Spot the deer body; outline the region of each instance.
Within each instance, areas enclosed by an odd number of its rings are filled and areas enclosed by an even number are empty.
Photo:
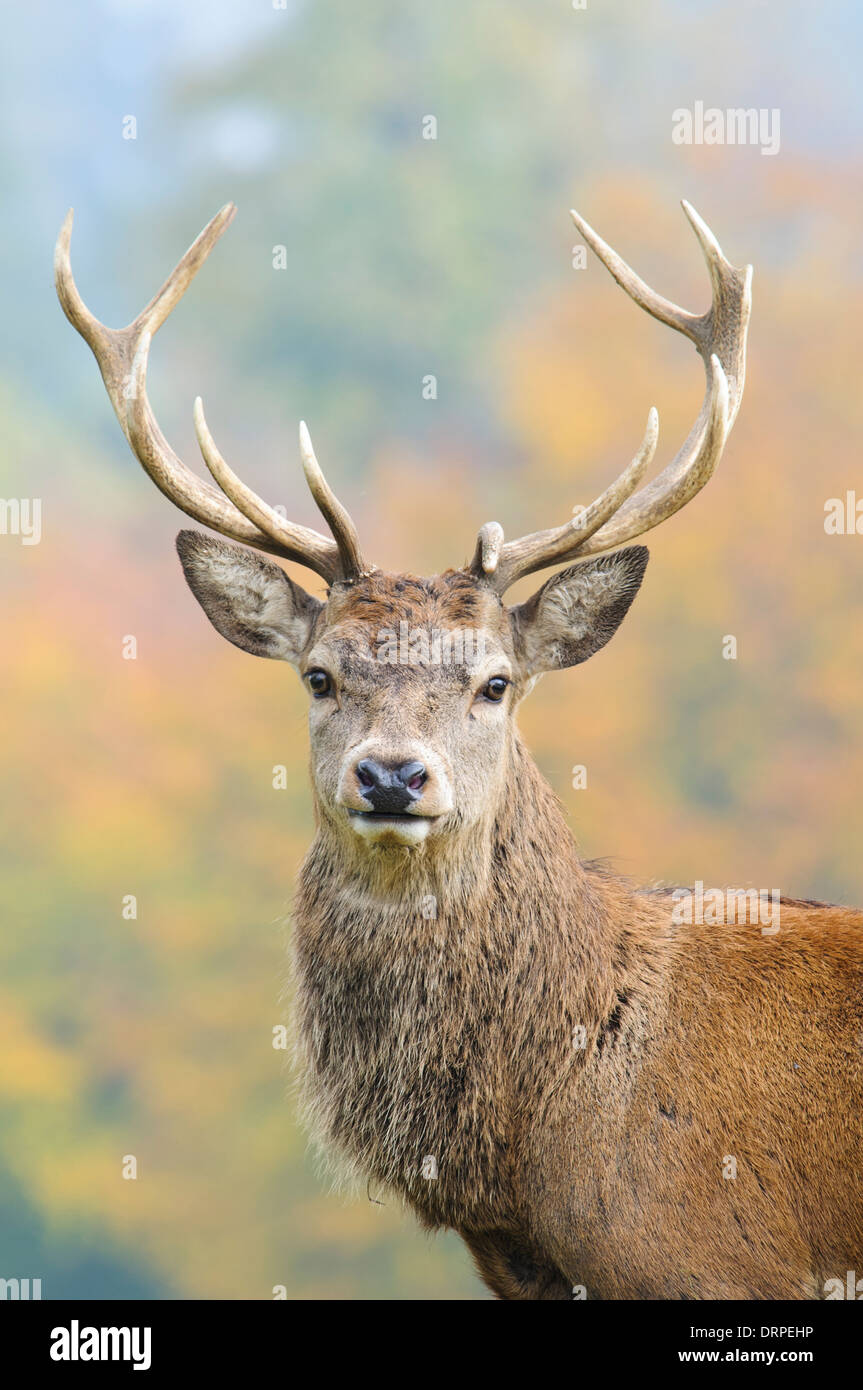
[[[738,410],[744,382],[751,276],[728,263],[706,225],[687,207],[711,275],[712,307],[694,316],[656,294],[575,214],[580,233],[635,302],[691,340],[703,360],[707,382],[701,412],[682,448],[651,483],[640,486],[657,444],[656,412],[633,461],[595,502],[559,527],[507,542],[497,522],[481,527],[471,563],[428,579],[382,573],[364,560],[354,524],[323,478],[304,425],[299,435],[304,471],[333,539],[285,520],[242,482],[220,455],[197,401],[197,440],[218,490],[192,473],[163,439],[146,395],[150,341],[234,215],[230,205],[213,219],[142,314],[124,330],[109,330],[88,312],[71,277],[68,218],[57,246],[57,287],[64,310],[98,358],[107,391],[132,449],[162,491],[190,515],[252,550],[194,531],[181,531],[177,546],[188,584],[217,630],[242,650],[291,663],[307,687],[317,837],[302,869],[294,942],[296,1052],[307,1120],[324,1147],[363,1178],[402,1197],[426,1227],[452,1227],[464,1238],[488,1287],[500,1297],[520,1299],[619,1298],[818,1297],[827,1283],[863,1266],[863,1153],[861,1149],[863,914],[786,901],[779,931],[768,936],[746,920],[681,922],[671,892],[640,890],[578,856],[559,806],[519,739],[515,712],[539,676],[587,661],[611,639],[632,604],[648,563],[644,546],[618,548],[682,508],[712,475]],[[327,581],[325,599],[311,596],[258,550],[303,563]],[[563,564],[527,601],[508,608],[502,595],[520,577]],[[393,633],[414,633],[407,656]]]
[[[504,781],[510,789],[458,861],[404,852],[388,864],[348,862],[324,819],[301,873],[294,942],[297,1047],[307,1119],[324,1149],[337,1152],[358,1175],[400,1195],[427,1227],[453,1227],[464,1238],[486,1283],[501,1298],[571,1298],[578,1287],[590,1298],[799,1298],[821,1296],[826,1279],[856,1266],[863,1223],[863,1144],[859,1119],[863,1097],[863,917],[837,908],[783,905],[781,931],[770,939],[749,923],[673,924],[671,892],[645,892],[580,860],[557,800],[516,736]],[[726,1177],[728,1156],[736,1161],[737,1177]]]

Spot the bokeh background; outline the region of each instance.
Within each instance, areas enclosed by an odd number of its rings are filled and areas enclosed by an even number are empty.
[[[32,0],[5,12],[0,128],[2,312],[0,316],[0,492],[43,499],[42,543],[2,535],[2,930],[0,934],[0,1277],[41,1277],[44,1297],[269,1298],[280,1283],[292,1298],[478,1298],[482,1292],[456,1239],[424,1236],[391,1204],[343,1199],[321,1183],[293,1115],[282,1052],[274,1049],[293,878],[311,833],[303,691],[290,669],[246,657],[215,636],[183,583],[172,542],[180,522],[126,450],[88,350],[67,325],[52,294],[51,249],[67,206],[77,207],[72,259],[84,298],[111,325],[132,319],[216,208],[233,198],[239,216],[153,346],[150,393],[168,438],[195,464],[191,400],[200,391],[221,449],[251,485],[297,520],[318,526],[296,459],[296,420],[308,419],[320,458],[380,565],[428,573],[468,559],[479,524],[496,517],[510,534],[560,522],[630,460],[652,402],[661,413],[660,467],[683,438],[701,402],[702,372],[692,348],[629,303],[600,266],[573,270],[573,204],[662,292],[697,311],[707,304],[707,275],[677,200],[690,198],[736,263],[757,266],[747,396],[724,460],[708,490],[651,538],[653,560],[635,610],[610,648],[584,668],[541,682],[521,721],[587,855],[606,855],[636,879],[778,887],[784,893],[861,903],[863,537],[825,535],[824,501],[863,487],[861,463],[861,11],[853,0],[688,0],[530,0],[287,0],[81,0],[75,6]],[[781,149],[673,145],[671,111],[696,103],[781,109]],[[138,1181],[121,1179],[123,1155],[138,1157]],[[588,788],[572,790],[573,765],[587,765]],[[288,790],[272,788],[275,764],[288,766]],[[422,139],[423,116],[437,117],[438,140]],[[425,375],[438,377],[437,400],[422,398]],[[137,660],[122,659],[125,636],[137,637]],[[126,894],[137,896],[137,920],[122,917]]]

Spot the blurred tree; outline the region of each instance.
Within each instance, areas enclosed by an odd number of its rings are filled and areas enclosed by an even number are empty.
[[[295,462],[295,419],[308,417],[320,455],[380,564],[428,572],[466,559],[478,525],[496,514],[510,533],[559,522],[627,462],[653,401],[661,408],[663,462],[690,426],[702,388],[692,351],[631,306],[599,269],[573,270],[570,200],[662,291],[696,309],[707,300],[703,268],[674,200],[684,193],[707,215],[732,258],[758,262],[748,392],[724,464],[704,495],[654,536],[646,586],[615,644],[583,669],[542,682],[523,711],[523,727],[589,854],[608,854],[636,877],[747,884],[860,902],[860,538],[824,535],[824,501],[857,487],[861,400],[854,377],[861,305],[859,11],[852,5],[766,7],[631,1],[576,12],[559,0],[348,4],[241,9],[231,4],[54,7],[40,0],[9,13],[0,128],[0,164],[7,192],[0,259],[8,299],[0,323],[0,473],[3,495],[43,498],[43,543],[2,537],[5,782],[0,856],[7,907],[0,957],[0,1274],[46,1278],[46,1293],[264,1298],[280,1283],[292,1297],[480,1297],[466,1254],[450,1237],[429,1242],[392,1207],[330,1195],[307,1158],[271,1029],[278,1023],[291,879],[311,832],[303,693],[288,670],[244,658],[213,635],[184,587],[170,546],[179,522],[127,455],[87,352],[62,321],[47,275],[50,248],[66,204],[78,203],[75,270],[96,314],[118,324],[140,309],[182,249],[221,203],[236,198],[241,215],[153,350],[153,398],[169,436],[192,462],[191,398],[200,390],[224,452],[254,485],[300,520],[318,524]],[[712,91],[723,104],[781,104],[788,147],[774,160],[754,150],[671,146],[670,111]],[[119,121],[130,110],[139,116],[138,142],[122,142]],[[125,1153],[139,1157],[137,1182],[120,1177]],[[587,790],[570,787],[573,764],[587,764]],[[738,660],[721,658],[726,633],[738,636]],[[137,636],[138,658],[122,660],[124,635]],[[287,790],[273,790],[273,765],[287,767]],[[423,399],[421,380],[437,377],[437,399]]]

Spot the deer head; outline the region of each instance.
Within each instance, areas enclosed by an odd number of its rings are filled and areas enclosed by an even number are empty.
[[[151,341],[234,216],[234,205],[224,207],[197,238],[153,300],[127,328],[112,331],[93,317],[77,291],[70,266],[71,210],[58,239],[55,261],[57,290],[63,310],[96,356],[109,397],[131,449],[159,489],[185,513],[241,546],[196,531],[182,530],[176,542],[187,582],[217,631],[244,651],[289,662],[309,690],[313,778],[320,821],[356,853],[387,853],[442,842],[488,820],[507,792],[517,741],[513,710],[541,673],[581,663],[607,643],[622,621],[641,583],[649,554],[643,546],[619,547],[673,515],[701,489],[715,471],[743,392],[752,271],[733,268],[703,221],[687,203],[682,204],[704,253],[712,285],[712,305],[703,315],[690,314],[652,291],[576,213],[571,214],[580,233],[627,293],[647,312],[692,340],[705,365],[706,388],[701,411],[683,446],[652,483],[638,487],[656,452],[659,416],[651,409],[642,446],[620,476],[589,506],[558,527],[507,542],[498,522],[482,526],[471,563],[429,579],[385,573],[364,560],[355,526],[320,472],[305,424],[300,424],[300,452],[306,479],[333,538],[287,521],[243,483],[219,453],[206,422],[200,397],[193,408],[197,440],[215,486],[192,473],[164,439],[147,399],[146,374]],[[298,562],[323,577],[329,588],[324,602],[312,596],[257,550]],[[568,566],[554,573],[527,602],[508,607],[502,600],[507,589],[521,577],[558,564]]]

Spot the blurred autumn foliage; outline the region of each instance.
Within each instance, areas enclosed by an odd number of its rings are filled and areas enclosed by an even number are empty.
[[[531,14],[516,4],[405,6],[303,6],[287,31],[183,78],[165,73],[159,133],[167,149],[173,120],[185,134],[241,100],[274,113],[279,141],[272,161],[218,172],[200,160],[148,230],[130,212],[122,248],[106,248],[101,289],[95,207],[81,221],[81,287],[96,312],[118,322],[137,310],[228,189],[247,210],[154,348],[154,397],[170,438],[194,461],[188,406],[203,379],[215,433],[237,470],[300,521],[314,521],[292,450],[294,418],[307,413],[320,455],[379,565],[425,573],[466,561],[479,524],[496,516],[509,534],[559,523],[621,469],[639,443],[649,405],[661,410],[660,467],[682,441],[699,406],[703,377],[690,346],[637,310],[597,265],[573,270],[567,199],[663,294],[700,311],[710,291],[695,242],[674,200],[685,193],[712,225],[731,260],[757,264],[747,394],[722,466],[706,491],[652,537],[646,585],[614,644],[585,667],[541,682],[520,716],[526,738],[567,809],[584,854],[608,857],[636,879],[747,885],[859,904],[863,537],[825,534],[824,502],[862,485],[857,345],[862,317],[860,149],[791,147],[771,161],[754,150],[671,147],[669,112],[699,90],[687,76],[677,96],[675,61],[697,51],[702,82],[720,84],[727,56],[707,42],[731,5],[686,21],[662,68],[661,97],[635,73],[637,40],[652,44],[676,4],[620,5],[578,33],[544,0]],[[29,548],[2,536],[4,712],[2,871],[7,907],[0,942],[0,1276],[44,1277],[45,1295],[268,1298],[278,1284],[292,1297],[479,1297],[468,1259],[455,1239],[422,1237],[391,1203],[348,1201],[329,1192],[306,1155],[273,1031],[290,1005],[281,1000],[292,881],[311,834],[304,695],[288,668],[246,658],[212,633],[183,583],[171,543],[179,521],[126,454],[93,366],[57,312],[49,323],[56,389],[4,355],[2,479],[5,496],[44,496],[43,543]],[[800,110],[802,80],[789,63],[776,97],[771,31],[763,22],[740,101]],[[420,116],[444,109],[449,129],[431,149],[418,136]],[[648,117],[658,125],[637,159],[625,141]],[[40,276],[51,258],[47,215],[37,220]],[[291,246],[289,275],[272,270],[271,247]],[[830,85],[815,53],[815,88],[829,111]],[[120,1179],[125,1154],[138,1157],[138,1181]],[[423,400],[420,378],[438,376],[439,399]],[[572,790],[575,764],[587,766],[587,789]],[[287,767],[287,790],[273,788],[275,766]],[[727,635],[737,638],[737,660],[722,658]]]

